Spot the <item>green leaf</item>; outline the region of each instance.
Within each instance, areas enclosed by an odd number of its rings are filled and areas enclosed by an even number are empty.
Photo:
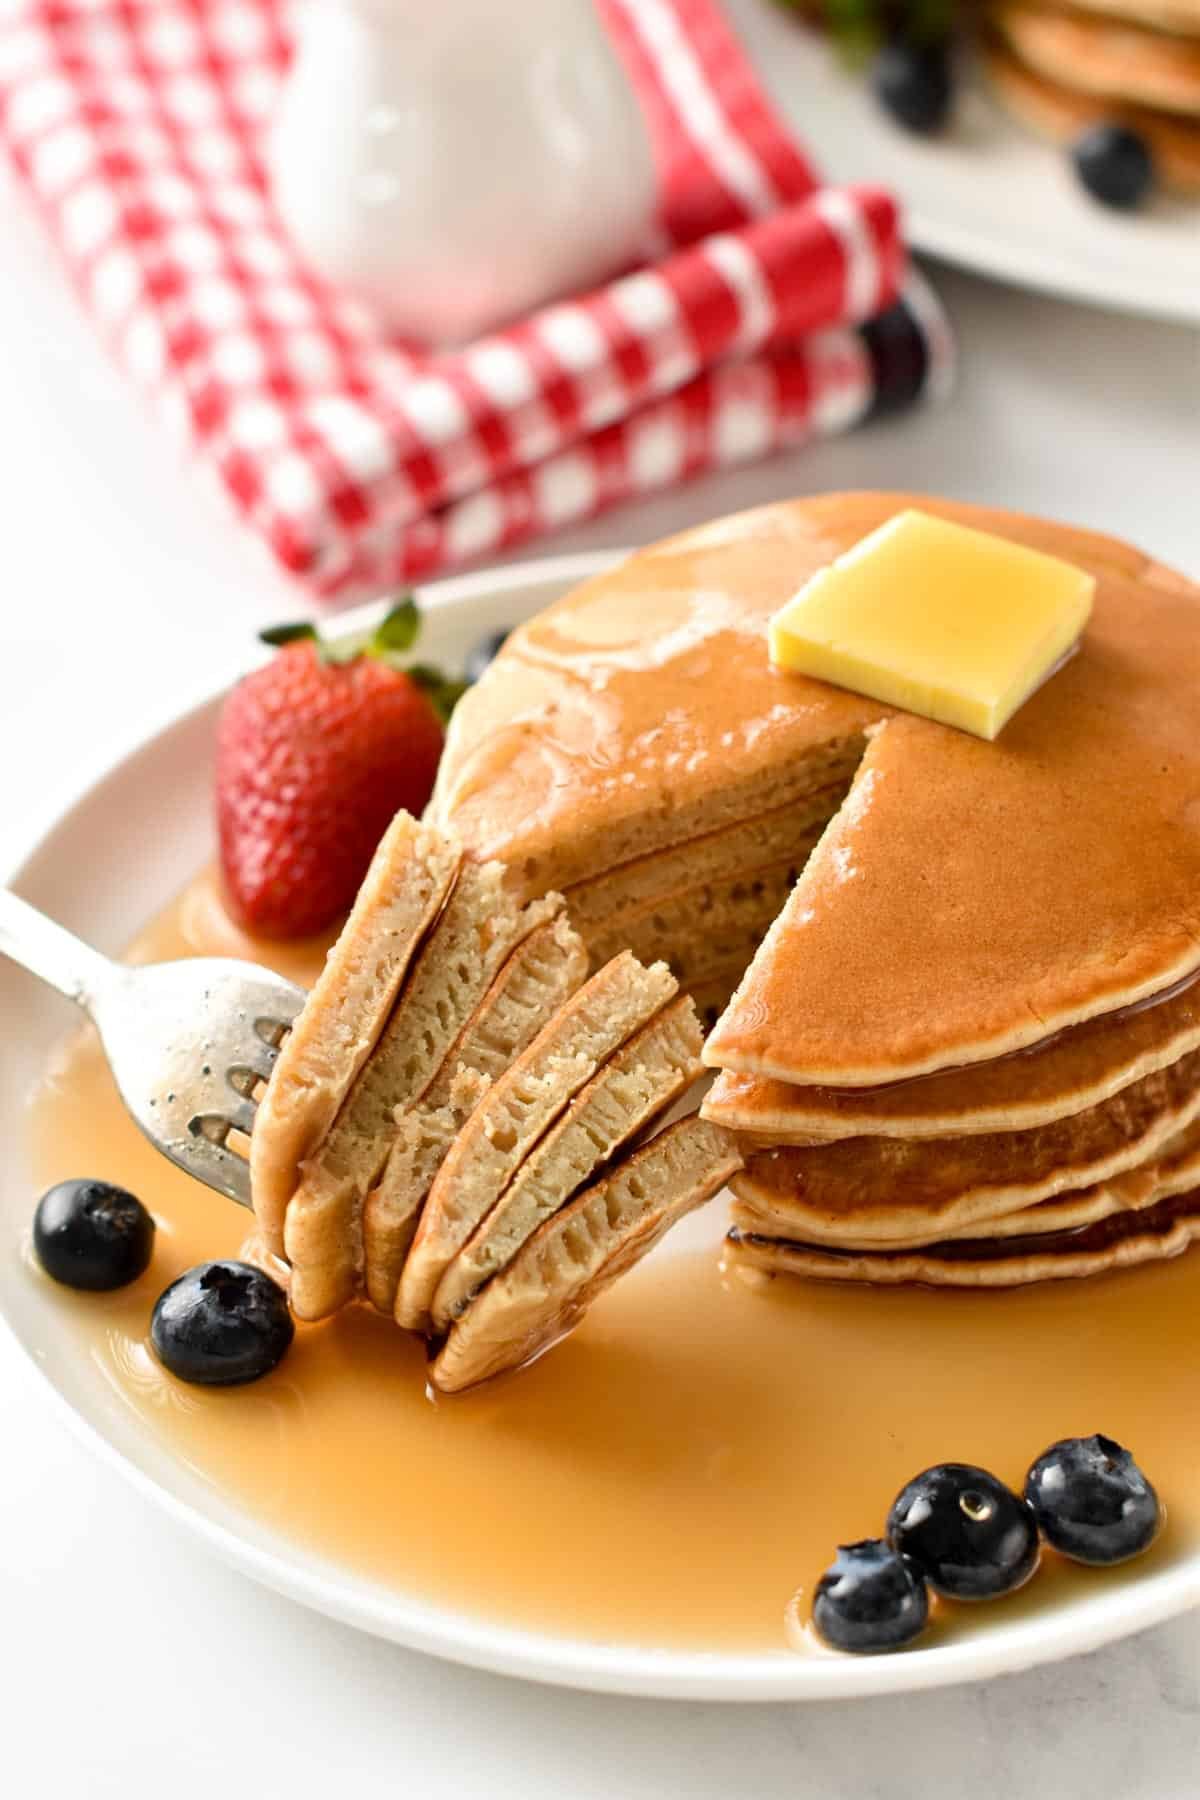
[[[420,613],[415,598],[407,593],[399,602],[393,605],[373,633],[368,647],[371,653],[384,655],[408,651],[415,643],[421,627]]]
[[[313,623],[306,621],[284,624],[264,629],[258,634],[260,642],[272,647],[280,647],[294,642],[317,638],[317,633]]]
[[[347,665],[357,660],[368,648],[371,642],[371,636],[362,634],[356,634],[336,639],[322,641],[319,652],[321,662],[327,666],[337,667]]]
[[[464,681],[446,676],[444,672],[430,665],[415,664],[403,671],[428,697],[444,726],[448,723],[456,705],[470,684]]]

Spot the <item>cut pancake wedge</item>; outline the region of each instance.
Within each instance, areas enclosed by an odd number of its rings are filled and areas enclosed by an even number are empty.
[[[524,1158],[608,1056],[675,994],[678,985],[664,964],[645,969],[626,952],[604,967],[551,1019],[520,1058],[493,1086],[454,1144],[430,1192],[398,1287],[396,1321],[411,1329],[426,1329],[434,1294],[448,1266],[495,1203]]]
[[[384,1180],[365,1198],[363,1219],[365,1252],[364,1283],[367,1297],[379,1312],[392,1316],[400,1274],[417,1229],[422,1202],[450,1148],[488,1089],[488,1078],[460,1064],[448,1085],[448,1094],[441,1103],[422,1102],[400,1113]]]
[[[503,1272],[494,1278],[452,1328],[431,1367],[431,1383],[439,1392],[454,1393],[526,1362],[570,1331],[595,1298],[646,1254],[677,1220],[712,1197],[741,1164],[734,1137],[694,1116],[669,1127],[542,1224]]]
[[[362,1203],[379,1176],[395,1138],[395,1109],[420,1097],[437,1074],[458,1035],[514,946],[563,908],[556,894],[522,908],[505,893],[501,866],[464,863],[442,913],[422,947],[383,1031],[329,1131],[305,1162],[285,1219],[285,1247],[293,1268],[293,1306],[299,1318],[321,1319],[353,1298],[360,1285],[363,1265]]]
[[[299,1182],[301,1165],[327,1134],[349,1090],[375,1047],[417,949],[448,895],[462,857],[456,839],[399,814],[382,839],[347,922],[283,1048],[258,1109],[250,1150],[253,1201],[262,1236],[272,1253],[282,1254],[285,1210]]]
[[[619,1151],[685,1092],[702,1070],[699,1056],[703,1033],[690,997],[677,996],[607,1060],[520,1167],[505,1191],[443,1275],[432,1304],[434,1329],[445,1330],[465,1309],[485,1283],[508,1265],[534,1231]]]
[[[363,1210],[365,1283],[369,1299],[381,1311],[392,1317],[400,1275],[426,1196],[446,1154],[474,1105],[464,1106],[466,1095],[474,1091],[476,1104],[489,1083],[498,1080],[554,1014],[582,984],[587,974],[587,952],[563,913],[534,930],[511,954],[423,1097],[397,1114],[397,1137],[378,1182],[368,1195]],[[465,1077],[476,1085],[471,1089],[460,1086]]]

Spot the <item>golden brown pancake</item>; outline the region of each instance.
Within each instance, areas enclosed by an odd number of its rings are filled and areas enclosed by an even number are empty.
[[[1200,979],[1169,998],[1136,1008],[1126,1017],[1106,1015],[1070,1028],[1047,1045],[960,1069],[872,1089],[801,1088],[766,1078],[723,1072],[704,1101],[704,1116],[742,1133],[750,1142],[800,1144],[810,1138],[828,1140],[864,1135],[940,1137],[1032,1128],[1081,1112],[1200,1047]]]
[[[1071,1190],[1000,1215],[970,1219],[951,1227],[928,1218],[922,1226],[916,1221],[903,1238],[877,1239],[857,1233],[841,1247],[868,1252],[894,1252],[948,1241],[1024,1237],[1073,1231],[1117,1213],[1144,1210],[1166,1197],[1200,1186],[1200,1120],[1194,1118],[1144,1162],[1084,1189]],[[754,1209],[735,1201],[732,1214],[732,1224],[751,1233],[758,1228]]]
[[[775,864],[718,882],[706,882],[623,912],[614,922],[583,932],[593,964],[597,967],[626,947],[643,961],[669,960],[676,974],[686,983],[708,979],[712,972],[739,960],[744,968],[787,897],[816,840],[811,837],[801,852]]]
[[[1195,589],[1125,544],[1064,526],[936,501],[868,493],[782,503],[669,540],[574,592],[517,632],[455,714],[433,814],[456,825],[473,856],[501,856],[527,890],[568,885],[812,794],[859,767],[849,802],[831,825],[707,1047],[711,1063],[806,1084],[861,1086],[991,1058],[1167,986],[1200,964],[1200,742],[1193,727],[1200,652]],[[1084,566],[1099,578],[1094,614],[1081,652],[989,744],[769,665],[766,619],[809,575],[910,504],[1010,537]]]
[[[458,1318],[489,1279],[508,1266],[534,1231],[621,1150],[670,1108],[702,1072],[699,1056],[703,1033],[692,1002],[687,996],[677,996],[612,1055],[533,1150],[442,1277],[430,1309],[435,1330],[442,1331]]]
[[[1059,85],[1032,71],[996,40],[981,45],[982,64],[994,89],[1014,116],[1026,127],[1058,143],[1072,143],[1090,125],[1103,121],[1120,122],[1136,132],[1150,148],[1157,172],[1166,186],[1190,197],[1200,192],[1200,124],[1184,118],[1124,103],[1107,103]]]
[[[439,1392],[456,1392],[522,1364],[551,1346],[573,1328],[596,1297],[642,1258],[680,1218],[712,1197],[741,1162],[733,1136],[692,1116],[672,1124],[547,1219],[453,1325],[431,1368],[431,1383]]]
[[[400,813],[382,838],[345,925],[282,1049],[257,1112],[250,1150],[253,1201],[260,1232],[272,1254],[282,1254],[285,1211],[299,1183],[301,1166],[323,1140],[383,1030],[410,965],[450,891],[462,857],[457,843]]]
[[[916,1283],[942,1287],[1009,1287],[1047,1280],[1087,1277],[1179,1255],[1200,1235],[1200,1191],[1194,1190],[1139,1212],[1115,1214],[1083,1229],[1025,1238],[958,1240],[917,1249],[888,1252],[837,1251],[806,1243],[765,1239],[736,1230],[727,1238],[726,1264],[766,1273],[884,1285]]]
[[[637,1030],[674,997],[678,987],[664,964],[644,968],[626,952],[601,969],[554,1014],[519,1058],[494,1083],[453,1144],[431,1188],[397,1289],[396,1321],[410,1329],[426,1329],[436,1290],[450,1265],[504,1191],[531,1151],[603,1063]]]
[[[522,908],[504,891],[500,866],[466,862],[418,954],[383,1031],[349,1091],[330,1130],[301,1165],[299,1185],[287,1205],[284,1239],[293,1271],[292,1298],[296,1315],[309,1321],[325,1317],[350,1301],[361,1287],[364,1267],[363,1203],[380,1176],[396,1135],[396,1108],[418,1101],[439,1073],[461,1031],[470,1023],[498,971],[521,941],[555,918],[564,902],[554,894]]]
[[[621,865],[594,879],[570,888],[565,896],[574,924],[585,934],[595,928],[614,926],[629,914],[640,913],[662,899],[699,886],[732,881],[793,859],[806,860],[816,837],[836,811],[844,795],[844,786],[835,786],[740,823]]]
[[[1054,1195],[1091,1185],[1143,1163],[1200,1114],[1200,1051],[1144,1079],[1098,1107],[1058,1123],[1026,1131],[950,1139],[858,1138],[804,1148],[781,1148],[753,1154],[733,1185],[739,1203],[738,1220],[763,1234],[832,1243],[899,1241],[1013,1212]]]
[[[1168,32],[1172,31],[1195,36],[1200,34],[1200,0],[1086,0],[1086,10],[1091,13],[1105,15]]]
[[[1034,4],[1027,0],[995,0],[988,13],[993,25],[1014,55],[1032,70],[1057,86],[1108,102],[1115,101],[1194,118],[1200,115],[1200,41],[1060,7]]]

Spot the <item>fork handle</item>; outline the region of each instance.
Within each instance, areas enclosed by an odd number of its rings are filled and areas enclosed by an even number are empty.
[[[9,890],[0,888],[0,952],[87,1010],[97,995],[120,974],[119,967]]]

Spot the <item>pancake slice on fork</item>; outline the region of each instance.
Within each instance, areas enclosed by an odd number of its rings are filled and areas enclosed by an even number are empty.
[[[692,1115],[665,1129],[545,1221],[524,1244],[510,1265],[490,1282],[452,1327],[430,1368],[433,1389],[452,1394],[528,1362],[571,1330],[596,1297],[648,1253],[676,1221],[714,1196],[741,1164],[733,1135]]]
[[[345,1098],[375,1046],[424,935],[441,910],[459,869],[462,852],[454,836],[422,825],[401,812],[382,838],[348,919],[305,1006],[283,1046],[257,1112],[250,1147],[252,1195],[260,1233],[270,1252],[283,1254],[285,1211],[299,1183],[302,1165],[327,1135]]]
[[[604,967],[560,1009],[508,1071],[495,1082],[450,1151],[429,1194],[400,1282],[396,1302],[397,1322],[416,1331],[427,1329],[434,1295],[448,1267],[503,1192],[525,1157],[607,1058],[637,1029],[674,996],[678,986],[664,964],[645,968],[627,951]]]

